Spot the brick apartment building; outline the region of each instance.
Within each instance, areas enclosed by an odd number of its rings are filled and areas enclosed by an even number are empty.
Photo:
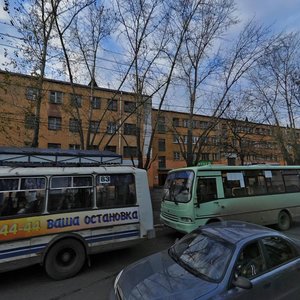
[[[243,164],[265,163],[270,164],[284,164],[282,156],[276,142],[273,137],[272,126],[244,121],[225,119],[213,120],[210,116],[194,115],[192,120],[194,153],[200,152],[200,164],[204,164],[208,163],[219,164],[239,165],[243,159]],[[185,159],[189,118],[188,114],[174,111],[164,111],[157,117],[158,111],[152,108],[153,120],[159,118],[158,126],[155,141],[153,145],[153,153],[157,158],[153,165],[155,170],[153,179],[154,185],[160,185],[164,182],[167,172],[171,169],[186,166]]]
[[[146,98],[142,104],[136,107],[136,94],[95,87],[91,91],[91,86],[75,84],[73,89],[70,84],[62,81],[45,79],[41,91],[36,86],[36,79],[30,76],[12,73],[0,72],[0,98],[2,109],[0,117],[0,146],[31,147],[35,122],[36,100],[41,92],[41,98],[39,142],[38,147],[43,148],[82,149],[92,149],[109,150],[121,154],[125,160],[131,158],[135,154],[137,146],[136,132],[137,128],[137,119],[141,120],[139,128],[144,136],[145,125],[151,111],[151,98]],[[82,129],[82,135],[79,134]]]
[[[133,93],[96,87],[92,89],[90,85],[75,84],[73,89],[70,83],[56,80],[45,79],[41,90],[36,88],[36,79],[30,76],[0,71],[0,101],[2,109],[0,115],[0,146],[26,147],[31,146],[35,121],[36,100],[41,92],[41,100],[39,142],[39,148],[84,149],[90,149],[109,150],[122,155],[125,161],[136,157],[138,147],[137,130],[141,133],[141,152],[145,155],[147,148],[145,138],[149,137],[152,125],[158,120],[158,126],[153,143],[152,156],[153,162],[148,172],[150,186],[162,185],[169,169],[185,166],[185,160],[189,119],[187,113],[166,110],[159,114],[157,110],[152,108],[151,99],[144,95],[142,101]],[[235,164],[246,163],[270,163],[274,164],[283,163],[282,157],[272,134],[272,127],[267,125],[227,119],[213,120],[210,116],[196,115],[192,119],[194,155],[199,152],[199,163]],[[78,134],[81,129],[83,134]]]

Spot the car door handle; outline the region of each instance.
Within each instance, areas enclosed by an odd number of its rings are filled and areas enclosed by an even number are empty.
[[[271,282],[269,282],[265,284],[264,283],[263,288],[270,288],[271,286]]]

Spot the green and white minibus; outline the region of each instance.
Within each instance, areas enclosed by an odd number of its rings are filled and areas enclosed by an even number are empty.
[[[164,224],[184,233],[188,233],[200,226],[212,222],[227,220],[241,220],[264,225],[276,224],[281,231],[289,229],[294,219],[300,216],[300,166],[278,166],[264,165],[236,166],[206,165],[208,166],[187,167],[170,171],[166,180],[161,205],[161,211],[160,218]]]

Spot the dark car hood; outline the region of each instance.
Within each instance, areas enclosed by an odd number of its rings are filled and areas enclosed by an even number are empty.
[[[195,299],[208,293],[215,289],[219,285],[204,280],[191,274],[175,262],[169,255],[167,251],[162,251],[164,252],[157,253],[139,261],[125,268],[118,282],[118,286],[122,295],[123,295],[125,300],[134,299]]]

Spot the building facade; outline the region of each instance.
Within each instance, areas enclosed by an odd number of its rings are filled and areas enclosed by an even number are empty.
[[[192,119],[192,135],[191,139],[192,143],[192,153],[195,164],[206,164],[210,163],[215,164],[237,165],[246,164],[284,164],[283,158],[280,151],[279,147],[274,139],[273,127],[271,126],[257,123],[227,119],[223,118],[215,120],[208,116],[198,115],[194,115]],[[158,124],[153,145],[153,157],[156,158],[152,165],[153,171],[153,185],[159,185],[163,184],[169,170],[186,166],[187,153],[188,149],[188,131],[190,119],[188,113],[184,113],[173,111],[163,111],[159,113],[156,109],[152,109],[153,124],[157,121]]]
[[[148,123],[151,110],[151,98],[143,96],[142,100],[138,99],[134,93],[106,89],[77,84],[72,85],[62,81],[43,79],[42,88],[38,88],[37,78],[30,76],[0,71],[0,101],[2,108],[0,119],[0,146],[28,147],[32,145],[37,112],[37,100],[41,99],[40,112],[38,120],[39,124],[38,148],[84,149],[91,149],[108,150],[122,155],[125,161],[136,158],[137,146],[137,127],[142,136],[145,136],[145,130],[150,127]]]
[[[0,71],[0,103],[2,108],[0,115],[0,146],[21,147],[31,147],[36,123],[39,122],[38,148],[87,149],[109,150],[123,156],[123,161],[137,165],[138,153],[144,160],[149,146],[149,139],[153,126],[157,123],[156,131],[152,145],[151,162],[148,174],[150,186],[159,186],[163,184],[169,170],[186,166],[188,155],[192,155],[193,162],[199,164],[250,164],[257,163],[284,164],[280,150],[275,140],[272,126],[245,121],[229,119],[214,119],[208,116],[195,115],[190,119],[188,113],[167,110],[161,111],[152,108],[151,98],[144,95],[139,98],[133,93],[125,92],[78,84],[72,85],[66,82],[47,79],[43,80],[42,88],[37,88],[37,82],[36,77]],[[37,121],[37,99],[41,100],[40,114]]]

